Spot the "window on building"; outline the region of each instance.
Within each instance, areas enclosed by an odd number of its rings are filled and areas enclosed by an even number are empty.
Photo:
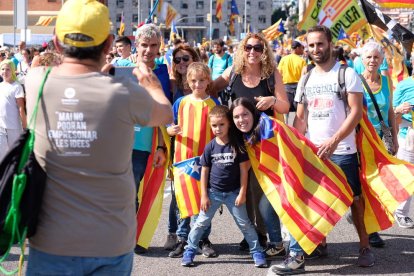
[[[246,6],[249,10],[251,7],[251,2],[250,1],[246,1]]]
[[[196,23],[204,23],[204,17],[206,16],[202,15],[197,15],[196,18]]]
[[[196,4],[196,9],[204,9],[204,1],[197,1]]]
[[[265,10],[266,8],[266,2],[264,1],[259,1],[258,4],[259,10]]]
[[[124,8],[124,0],[117,0],[116,2],[117,8]]]
[[[216,39],[220,37],[220,32],[218,28],[215,28],[214,30],[213,28],[212,39]]]
[[[230,10],[231,8],[231,1],[228,1],[227,4],[227,9]]]
[[[219,22],[216,16],[217,15],[213,15],[212,22],[214,23],[218,23]]]
[[[132,14],[132,22],[138,22],[138,14]]]
[[[122,14],[117,14],[116,18],[116,22],[121,22]]]
[[[188,4],[186,3],[182,3],[181,8],[184,9],[188,9]]]
[[[48,0],[48,2],[56,2],[56,0]]]
[[[212,4],[212,9],[215,10],[216,8],[216,1],[213,1]]]
[[[266,16],[264,15],[259,15],[258,19],[259,23],[266,24]]]

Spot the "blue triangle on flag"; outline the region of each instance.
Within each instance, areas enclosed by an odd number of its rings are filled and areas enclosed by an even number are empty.
[[[338,40],[340,40],[345,39],[350,37],[347,35],[342,27],[342,25],[339,30],[338,36]]]
[[[180,174],[184,173],[197,180],[200,181],[201,175],[201,171],[200,158],[199,156],[189,159],[176,163],[172,164],[180,173]]]

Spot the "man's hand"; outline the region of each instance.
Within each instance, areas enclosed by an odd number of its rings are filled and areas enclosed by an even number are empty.
[[[331,137],[331,138],[327,140],[320,145],[319,145],[317,154],[319,158],[324,159],[329,159],[330,157],[336,149],[340,141],[334,137]]]
[[[162,92],[162,87],[157,77],[153,72],[152,69],[145,65],[144,63],[140,62],[137,66],[133,71],[133,74],[137,77],[139,84],[147,89],[161,89]]]
[[[160,148],[155,151],[153,161],[153,166],[156,168],[163,166],[166,161],[166,158],[164,150]]]
[[[167,128],[167,132],[169,136],[175,136],[180,133],[182,132],[180,131],[182,131],[180,126],[178,125],[172,125],[168,127]]]

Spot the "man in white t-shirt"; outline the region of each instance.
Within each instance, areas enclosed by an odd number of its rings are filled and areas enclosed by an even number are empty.
[[[309,52],[316,66],[313,70],[303,89],[304,76],[300,80],[294,101],[298,102],[297,111],[293,126],[308,137],[318,148],[318,156],[323,159],[330,159],[342,169],[354,194],[354,200],[351,206],[352,216],[360,241],[359,257],[357,264],[362,267],[369,267],[374,265],[375,259],[369,245],[368,236],[366,232],[363,218],[364,210],[359,173],[355,133],[355,128],[362,118],[363,104],[363,88],[359,77],[352,68],[347,68],[345,74],[346,100],[339,91],[338,74],[340,66],[332,56],[332,35],[328,27],[322,26],[316,26],[309,29],[307,33],[307,41]],[[303,251],[295,240],[291,236],[290,249],[290,255],[284,263],[271,267],[278,275],[303,273],[305,266]],[[327,256],[327,248],[326,241],[323,241],[309,257]]]

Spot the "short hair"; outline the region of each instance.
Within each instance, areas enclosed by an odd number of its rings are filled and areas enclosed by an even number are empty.
[[[137,29],[135,38],[136,42],[140,40],[141,38],[145,38],[149,39],[155,36],[159,41],[160,44],[161,40],[161,33],[159,27],[152,23],[148,23],[150,24],[145,24],[140,27]]]
[[[101,58],[102,53],[104,49],[105,44],[108,39],[108,37],[104,42],[97,46],[85,47],[77,47],[62,43],[57,38],[57,41],[62,49],[63,55],[71,58],[80,59],[78,60],[90,59],[98,62]],[[79,34],[68,34],[64,37],[75,41],[92,41],[93,39],[86,35],[78,33]]]
[[[115,43],[119,43],[120,42],[124,44],[124,45],[128,45],[131,46],[132,44],[131,40],[126,36],[122,36],[118,37],[115,41]]]
[[[382,46],[376,42],[372,41],[369,41],[362,47],[361,51],[362,57],[366,57],[365,56],[373,51],[378,51],[378,52],[383,59],[384,57],[384,51]]]
[[[332,34],[331,30],[327,27],[323,25],[317,25],[308,29],[306,35],[306,39],[307,41],[307,36],[311,33],[316,32],[320,32],[324,33],[328,41],[328,43],[331,43],[332,41]]]
[[[212,46],[217,45],[221,46],[222,47],[223,47],[225,43],[224,42],[222,39],[216,39],[212,41]]]
[[[229,106],[223,105],[217,105],[212,108],[209,113],[209,117],[214,117],[212,116],[221,117],[225,117],[230,120],[228,121],[230,122],[231,120],[230,111],[228,107]]]

